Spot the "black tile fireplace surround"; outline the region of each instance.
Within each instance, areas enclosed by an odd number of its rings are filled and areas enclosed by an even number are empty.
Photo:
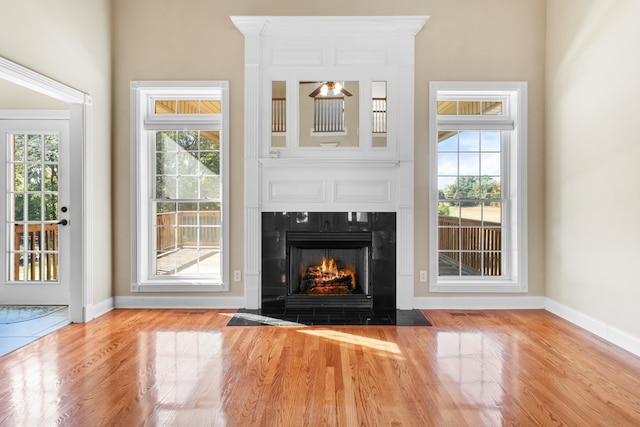
[[[392,212],[262,212],[262,313],[280,313],[297,310],[314,310],[326,308],[348,310],[369,310],[377,312],[396,312],[396,214]],[[300,266],[291,264],[291,257],[296,263],[308,256],[299,253],[308,250],[312,254],[319,249],[336,253],[338,258],[346,258],[350,264],[358,264],[355,284],[344,285],[353,291],[348,295],[303,295],[298,291],[300,279],[296,276]],[[303,243],[305,236],[311,237]]]

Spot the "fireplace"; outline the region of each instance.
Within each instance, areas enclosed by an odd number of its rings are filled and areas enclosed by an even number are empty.
[[[370,281],[370,272],[372,235],[370,231],[328,232],[303,232],[289,231],[286,235],[287,258],[289,266],[288,289],[286,300],[286,307],[352,307],[371,308]]]
[[[262,306],[263,310],[273,309],[278,311],[302,308],[323,308],[396,310],[396,252],[395,231],[396,225],[395,212],[264,212],[262,216]]]

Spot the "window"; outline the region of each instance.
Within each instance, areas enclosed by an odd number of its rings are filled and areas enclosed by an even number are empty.
[[[430,202],[430,290],[438,292],[522,292],[527,290],[526,217],[526,83],[514,83],[432,82],[430,86]]]
[[[133,185],[134,250],[132,291],[228,291],[227,209],[228,165],[227,157],[228,136],[228,82],[131,82],[132,101]]]

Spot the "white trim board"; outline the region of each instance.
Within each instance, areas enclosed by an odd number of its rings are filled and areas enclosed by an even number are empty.
[[[237,309],[245,306],[245,296],[233,297],[222,297],[214,296],[210,297],[196,296],[115,296],[115,309],[134,309],[138,308],[165,309],[199,308],[220,309]]]
[[[414,308],[429,310],[502,310],[525,309],[544,309],[597,336],[612,344],[640,357],[640,338],[632,335],[574,309],[549,298],[541,296],[523,297],[502,297],[483,296],[479,297],[414,297]]]
[[[620,330],[606,323],[591,317],[581,312],[549,298],[546,298],[545,309],[550,312],[588,331],[612,344],[622,348],[637,356],[640,356],[640,338]]]

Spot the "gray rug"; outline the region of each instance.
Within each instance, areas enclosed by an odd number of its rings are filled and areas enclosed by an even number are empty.
[[[66,308],[66,306],[42,306],[20,305],[6,305],[4,306],[0,306],[0,324],[8,324],[22,322],[31,320],[46,316]]]

